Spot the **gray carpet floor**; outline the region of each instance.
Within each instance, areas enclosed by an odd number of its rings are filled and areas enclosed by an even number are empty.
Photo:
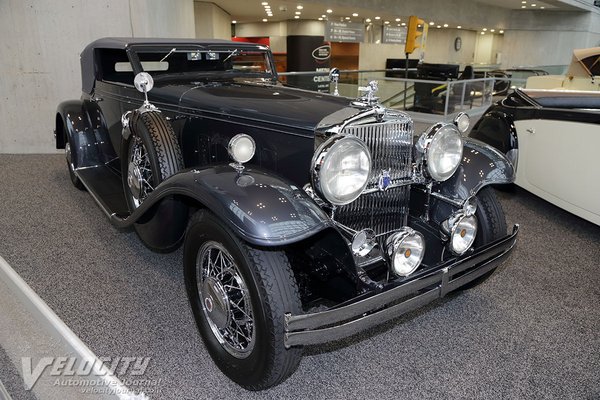
[[[182,275],[181,249],[171,254],[154,254],[143,246],[134,233],[122,233],[113,228],[89,195],[71,186],[62,155],[0,155],[0,254],[99,357],[133,356],[152,357],[144,378],[160,380],[153,398],[170,399],[505,399],[600,399],[600,228],[574,216],[526,192],[499,193],[509,223],[521,223],[521,237],[512,256],[489,281],[475,289],[449,296],[424,308],[352,338],[330,345],[309,347],[297,372],[281,386],[259,393],[246,392],[225,378],[211,361],[200,340],[187,302]],[[0,365],[0,370],[14,370],[12,366]]]

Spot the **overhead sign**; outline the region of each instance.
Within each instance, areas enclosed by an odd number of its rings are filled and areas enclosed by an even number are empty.
[[[407,27],[400,27],[384,26],[382,42],[384,43],[405,44],[407,36]]]
[[[341,22],[329,21],[326,23],[325,34],[325,41],[346,42],[364,42],[364,25],[361,23]]]

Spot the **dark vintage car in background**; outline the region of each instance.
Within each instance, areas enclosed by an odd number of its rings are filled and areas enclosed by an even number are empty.
[[[490,107],[475,125],[469,135],[496,148],[506,155],[516,169],[516,184],[551,203],[600,226],[600,182],[598,178],[597,153],[600,146],[600,91],[551,90],[537,89],[518,89],[513,93]]]
[[[516,243],[517,226],[507,233],[505,217],[491,185],[513,182],[513,167],[500,151],[461,135],[468,127],[468,117],[462,115],[453,123],[438,123],[416,137],[408,115],[379,106],[373,82],[357,100],[285,87],[278,82],[270,50],[264,46],[223,41],[107,38],[90,43],[81,53],[82,99],[60,103],[56,116],[56,147],[65,149],[69,174],[75,187],[87,189],[115,227],[134,229],[144,244],[155,251],[174,251],[183,242],[184,278],[197,326],[213,360],[228,377],[247,389],[259,390],[278,384],[295,371],[305,346],[341,339],[419,307],[457,289],[473,286],[487,279]]]

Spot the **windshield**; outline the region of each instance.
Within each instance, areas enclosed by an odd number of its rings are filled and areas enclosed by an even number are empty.
[[[168,50],[152,51],[141,51],[136,53],[145,72],[150,72],[155,79],[167,76],[176,75],[180,77],[184,75],[196,76],[206,74],[241,74],[254,77],[269,78],[274,77],[267,51],[231,49],[217,50],[196,50],[172,48]]]

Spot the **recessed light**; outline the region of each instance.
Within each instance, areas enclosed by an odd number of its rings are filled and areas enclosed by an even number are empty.
[[[238,22],[236,20],[232,20],[231,22],[232,24],[236,24]]]
[[[500,30],[499,33],[502,34],[504,33],[504,30]]]
[[[481,34],[482,35],[484,35],[486,33],[482,31]]]
[[[331,9],[327,9],[326,11],[327,13],[331,13],[334,11]]]
[[[526,4],[528,2],[524,0],[520,2],[523,4]]]
[[[545,9],[545,6],[541,6],[540,9]]]
[[[400,18],[396,18],[395,20],[396,22],[400,22],[402,20]]]
[[[382,18],[380,16],[376,16],[375,19],[375,20],[379,20]]]
[[[441,29],[441,25],[437,25],[438,30],[440,27]]]
[[[345,17],[346,20],[350,20],[352,18],[348,17]]]
[[[318,20],[321,21],[323,20],[323,17],[319,17]]]
[[[401,25],[402,26],[406,26],[406,23],[402,22]]]
[[[296,8],[299,10],[302,10],[303,8],[303,6],[302,5],[298,5]]]
[[[365,22],[370,23],[371,21],[370,17],[369,19],[368,17],[365,21]]]
[[[491,29],[490,32],[495,32],[495,29]]]
[[[360,15],[357,13],[353,13],[352,15],[353,17],[357,17]]]
[[[266,6],[268,5],[268,2],[262,2],[261,5]]]
[[[429,23],[430,26],[432,26],[436,24],[432,21],[430,22]]]
[[[301,12],[300,11],[296,11],[295,14],[296,15],[301,15]]]
[[[295,15],[294,17],[295,19],[299,19],[301,17],[299,15]]]
[[[486,28],[481,29],[485,32],[486,30],[487,32],[487,28]]]
[[[265,8],[264,6],[265,10],[269,10],[272,8],[269,6],[265,6]]]
[[[462,26],[459,25],[458,27],[457,25],[457,29],[462,29]]]
[[[444,24],[443,27],[447,28],[449,25],[448,24]]]
[[[536,7],[538,5],[534,3],[530,5],[533,7]]]
[[[524,9],[527,7],[524,5],[520,7],[523,9]]]
[[[261,22],[265,22],[269,21],[265,18],[261,20],[263,21]]]
[[[324,14],[320,16],[323,18],[326,18],[326,15]]]

